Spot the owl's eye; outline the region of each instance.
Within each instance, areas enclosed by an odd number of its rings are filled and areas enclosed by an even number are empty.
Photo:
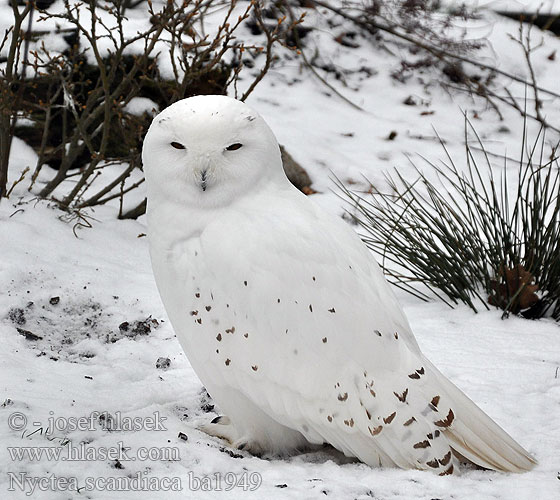
[[[227,147],[226,150],[230,151],[234,151],[240,149],[243,145],[240,143],[234,143]]]
[[[178,142],[171,142],[170,145],[176,149],[186,149],[184,145]]]

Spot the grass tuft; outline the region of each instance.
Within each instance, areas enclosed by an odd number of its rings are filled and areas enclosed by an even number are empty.
[[[410,181],[398,171],[385,175],[390,189],[384,193],[372,185],[367,194],[352,192],[336,179],[342,198],[353,207],[348,212],[362,229],[362,238],[366,245],[381,256],[381,264],[388,279],[398,287],[424,300],[429,300],[432,293],[451,306],[462,302],[475,311],[492,305],[503,309],[505,317],[511,312],[531,319],[549,316],[560,322],[560,170],[558,162],[558,144],[548,150],[542,128],[531,148],[527,147],[527,129],[524,123],[522,151],[517,162],[503,157],[503,167],[498,168],[493,165],[481,139],[467,118],[465,124],[465,164],[459,168],[440,139],[446,157],[439,165],[424,159],[437,181],[433,182],[416,166],[417,179]],[[476,136],[474,145],[466,139],[470,129]]]

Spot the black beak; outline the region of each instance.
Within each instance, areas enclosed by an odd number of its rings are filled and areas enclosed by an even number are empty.
[[[200,184],[202,191],[206,191],[207,185],[206,180],[207,170],[203,170],[201,173],[201,182]]]

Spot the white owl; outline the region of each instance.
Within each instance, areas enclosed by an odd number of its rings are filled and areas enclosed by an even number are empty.
[[[143,159],[148,191],[148,226],[153,271],[166,310],[182,346],[201,381],[227,416],[204,426],[205,432],[228,439],[233,445],[253,452],[285,454],[312,444],[328,443],[348,456],[355,457],[370,465],[425,469],[444,475],[458,472],[458,456],[488,469],[519,472],[533,468],[535,460],[430,363],[420,350],[402,310],[378,266],[355,232],[343,221],[324,212],[289,183],[283,171],[279,148],[273,133],[259,115],[243,103],[224,96],[197,96],[174,103],[155,118],[144,141]]]

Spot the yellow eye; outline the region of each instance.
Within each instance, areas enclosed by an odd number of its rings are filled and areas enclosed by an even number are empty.
[[[226,150],[230,151],[234,151],[240,149],[243,145],[240,143],[234,143],[227,147]]]
[[[184,145],[180,143],[176,142],[171,142],[170,145],[176,149],[186,149]]]

